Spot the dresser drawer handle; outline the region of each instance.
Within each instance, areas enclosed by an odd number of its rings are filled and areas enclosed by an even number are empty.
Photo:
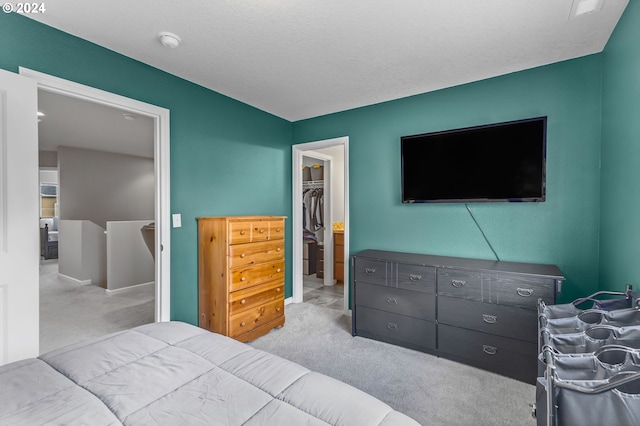
[[[376,271],[376,269],[374,268],[365,268],[365,273],[370,274],[374,274]]]
[[[409,277],[410,280],[416,282],[414,281],[418,281],[422,279],[422,275],[410,274]]]
[[[462,288],[466,283],[466,281],[464,280],[451,280],[451,285],[454,287],[458,288]]]
[[[279,247],[275,250],[278,252],[282,251],[281,250],[281,248]]]
[[[240,325],[240,327],[243,327],[247,324],[245,322],[241,322]]]
[[[517,294],[522,297],[528,297],[532,296],[533,292],[533,289],[521,288],[517,288]]]
[[[388,323],[387,324],[387,328],[391,330],[397,330],[398,328],[398,327],[396,323],[392,323],[390,322]]]
[[[281,272],[281,270],[282,269],[278,268],[276,270],[277,273]]]
[[[243,252],[240,256],[241,258],[245,258],[246,256],[245,252],[244,254]]]
[[[390,304],[398,304],[397,299],[395,298],[393,298],[389,297],[391,298],[387,298],[387,303]]]
[[[493,324],[495,324],[497,321],[497,316],[496,316],[485,314],[482,315],[484,323]]]
[[[264,229],[260,229],[259,232],[260,234],[264,233]]]
[[[244,277],[241,277],[241,281],[244,281],[242,282],[246,281],[246,277],[242,276]]]
[[[497,353],[497,349],[496,347],[487,345],[483,345],[483,352],[490,355],[494,355]]]
[[[278,233],[281,232],[281,228],[276,228],[276,232]]]
[[[246,299],[243,299],[239,302],[243,305],[246,304]]]
[[[276,312],[280,312],[281,310],[280,306],[279,308],[278,306],[276,309]]]
[[[245,235],[245,230],[241,230],[240,233],[240,235]]]
[[[265,310],[264,306],[263,308],[262,306],[259,310],[259,312],[263,313]]]
[[[276,292],[280,292],[281,290],[281,289],[279,286],[277,289],[276,287]]]

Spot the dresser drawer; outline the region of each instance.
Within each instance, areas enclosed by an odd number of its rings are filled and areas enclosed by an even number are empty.
[[[438,268],[437,281],[438,294],[478,301],[483,301],[483,296],[482,275],[480,272],[448,269]]]
[[[236,291],[229,294],[229,308],[230,314],[234,314],[284,297],[284,280],[280,280],[275,282],[260,286],[256,286],[242,290]]]
[[[534,384],[537,373],[537,345],[535,344],[493,335],[440,324],[438,330],[438,350],[443,356],[458,360],[462,360],[471,365]]]
[[[484,282],[488,284],[491,291],[491,302],[495,303],[532,309],[537,309],[537,300],[542,299],[548,304],[555,304],[555,284],[553,280],[548,278],[532,277],[504,274],[497,275],[485,274],[484,278]]]
[[[427,349],[435,349],[435,323],[415,318],[377,310],[362,306],[356,306],[357,316],[356,329],[358,334],[379,336],[397,343],[413,346],[418,346]]]
[[[229,246],[229,267],[231,268],[255,264],[282,259],[284,258],[284,240],[277,240],[254,243]]]
[[[397,266],[397,287],[403,289],[428,293],[435,293],[436,277],[435,267],[414,265],[399,263]]]
[[[260,326],[278,318],[284,316],[284,298],[278,299],[260,306],[255,307],[231,316],[229,326],[229,334],[232,338],[248,332]]]
[[[239,244],[251,242],[251,221],[241,220],[228,221],[228,244]]]
[[[230,270],[230,286],[229,291],[235,291],[276,280],[284,281],[284,260],[264,263],[237,268]]]
[[[363,281],[375,284],[383,285],[387,285],[387,263],[383,261],[371,260],[372,259],[355,258],[353,274],[354,274],[354,280],[358,282]]]
[[[387,287],[360,282],[356,287],[355,300],[355,304],[380,310],[427,320],[435,321],[435,295]]]
[[[438,296],[438,319],[440,324],[446,324],[488,333],[526,341],[533,343],[537,343],[537,311],[487,303],[480,303],[463,299],[444,296]]]
[[[274,220],[269,221],[269,239],[272,240],[284,239],[285,234],[284,219],[280,219]]]

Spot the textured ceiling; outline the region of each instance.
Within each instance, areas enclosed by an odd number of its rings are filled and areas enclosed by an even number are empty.
[[[211,1],[125,0],[96,1],[58,0],[46,3],[47,11],[32,18],[291,121],[308,118],[449,87],[602,51],[629,0],[605,0],[601,11],[569,19],[574,0],[218,0]],[[176,32],[184,41],[179,48],[171,50],[160,45],[157,35],[162,31]]]

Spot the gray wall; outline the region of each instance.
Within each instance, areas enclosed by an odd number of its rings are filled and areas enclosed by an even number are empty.
[[[60,219],[69,220],[89,220],[104,228],[107,221],[136,220],[154,218],[154,199],[155,195],[154,180],[154,159],[67,147],[58,147],[59,183],[59,203]]]

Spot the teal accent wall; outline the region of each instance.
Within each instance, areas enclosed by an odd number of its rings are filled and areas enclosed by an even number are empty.
[[[212,215],[285,215],[291,218],[291,156],[292,124],[287,121],[99,46],[18,15],[1,13],[0,18],[0,68],[14,72],[21,66],[166,108],[170,110],[171,142],[170,180],[171,184],[171,212],[182,214],[182,228],[171,229],[171,318],[197,324],[197,230],[196,217]],[[286,295],[291,296],[291,239],[286,246],[287,260]]]
[[[600,264],[600,280],[602,289],[619,291],[626,284],[632,284],[636,290],[640,290],[640,4],[636,1],[630,1],[603,53],[603,97],[602,166]]]
[[[350,253],[354,253],[367,248],[489,259],[494,256],[463,204],[401,204],[400,136],[548,115],[547,164],[547,201],[540,203],[474,203],[469,206],[501,260],[557,264],[567,278],[561,300],[571,300],[598,288],[598,242],[600,179],[599,175],[602,60],[598,54],[408,98],[301,121],[294,123],[294,144],[349,135]],[[425,168],[429,165],[435,159],[425,159]]]

